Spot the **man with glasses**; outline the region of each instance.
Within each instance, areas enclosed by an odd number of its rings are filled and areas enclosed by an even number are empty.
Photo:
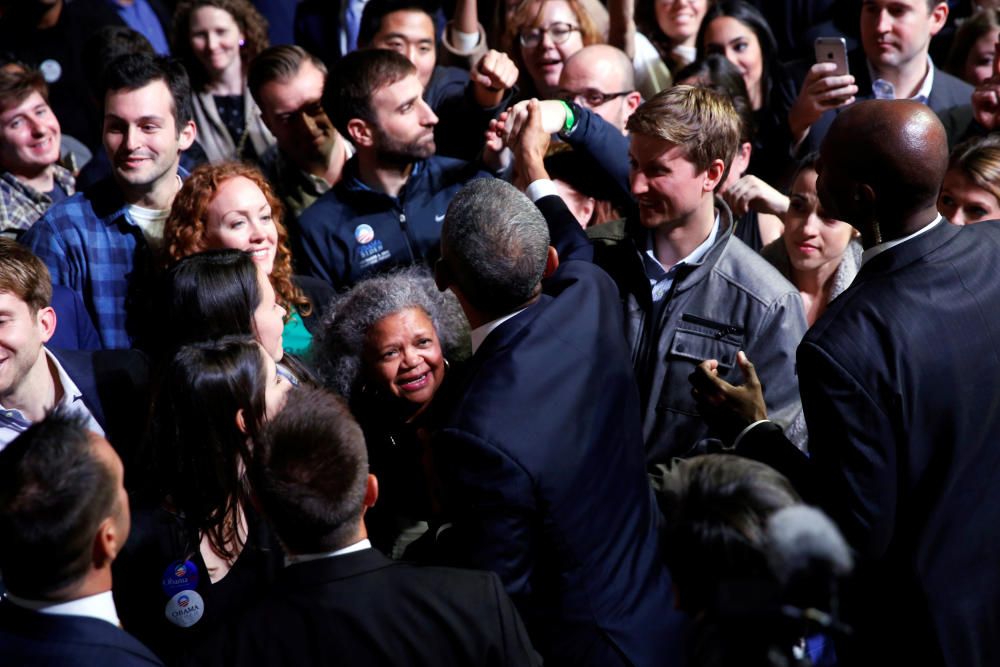
[[[635,90],[634,68],[628,56],[621,50],[603,43],[583,48],[566,61],[559,79],[559,98],[568,102],[572,102],[595,113],[620,131],[624,135],[628,135],[624,124],[642,101],[641,95]]]

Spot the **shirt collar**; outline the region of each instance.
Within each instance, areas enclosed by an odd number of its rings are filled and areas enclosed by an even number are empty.
[[[286,555],[284,561],[286,567],[297,564],[339,556],[371,548],[371,542],[367,539],[363,539],[345,548],[329,552],[310,554]]]
[[[477,327],[470,332],[472,354],[475,354],[490,333],[502,324],[525,310],[525,307],[509,314],[493,320]]]
[[[876,73],[870,61],[866,60],[866,62],[872,82],[872,91],[876,99],[897,99],[895,86],[889,82],[880,78],[876,78]],[[929,98],[933,86],[935,70],[931,57],[927,55],[927,72],[920,87],[915,95],[910,99],[926,104]]]
[[[661,278],[675,271],[677,267],[683,264],[696,264],[702,261],[717,239],[720,228],[720,214],[716,209],[714,222],[708,237],[689,254],[670,267],[666,267],[656,258],[653,232],[651,230],[648,236],[647,247],[644,256],[644,262],[647,268],[647,275],[652,279],[658,277],[652,273],[659,272]]]
[[[884,242],[867,249],[863,251],[861,265],[863,266],[869,261],[878,255],[894,247],[911,240],[921,235],[935,227],[943,221],[943,216],[939,213],[935,220],[929,224],[913,233],[904,237]]]
[[[77,616],[89,617],[105,621],[119,627],[120,623],[111,590],[70,601],[54,603],[50,601],[40,601],[21,598],[8,592],[4,595],[10,602],[20,607],[43,614]]]

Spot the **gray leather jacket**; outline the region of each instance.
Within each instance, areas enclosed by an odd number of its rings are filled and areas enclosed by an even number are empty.
[[[700,262],[681,266],[669,296],[655,305],[639,252],[645,249],[649,232],[634,221],[616,221],[587,230],[594,245],[594,261],[616,279],[625,310],[626,332],[631,348],[643,406],[643,430],[649,464],[664,463],[675,457],[686,457],[705,452],[711,434],[698,412],[689,387],[688,376],[701,361],[711,358],[719,360],[719,374],[734,385],[744,382],[735,355],[742,349],[754,364],[763,386],[770,419],[781,424],[792,441],[804,448],[806,438],[796,376],[795,351],[807,328],[801,298],[796,288],[772,266],[733,235],[732,213],[723,201],[715,199],[721,225],[717,239]]]

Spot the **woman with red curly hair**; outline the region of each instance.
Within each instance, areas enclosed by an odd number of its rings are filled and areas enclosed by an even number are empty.
[[[276,141],[263,122],[260,111],[247,89],[246,76],[250,61],[268,46],[267,22],[249,0],[183,0],[178,4],[174,17],[174,33],[173,52],[183,62],[191,78],[195,118],[198,129],[198,140],[211,163],[234,159],[257,162]]]
[[[164,231],[164,247],[169,264],[192,254],[207,250],[231,248],[245,251],[269,278],[276,295],[276,302],[287,311],[283,336],[284,350],[298,355],[307,351],[312,339],[312,330],[319,325],[321,319],[316,306],[323,307],[333,295],[333,290],[323,282],[313,278],[293,275],[291,253],[288,246],[288,234],[282,222],[282,208],[270,185],[256,168],[242,163],[228,162],[215,165],[203,165],[194,170],[175,198]]]

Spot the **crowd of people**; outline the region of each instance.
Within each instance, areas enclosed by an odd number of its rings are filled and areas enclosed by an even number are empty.
[[[509,0],[489,4],[470,0],[0,0],[0,665],[542,665],[666,667],[919,664],[973,667],[1000,663],[1000,573],[991,558],[1000,548],[1000,413],[997,396],[1000,284],[991,272],[1000,236],[1000,24],[994,4],[977,0]]]

